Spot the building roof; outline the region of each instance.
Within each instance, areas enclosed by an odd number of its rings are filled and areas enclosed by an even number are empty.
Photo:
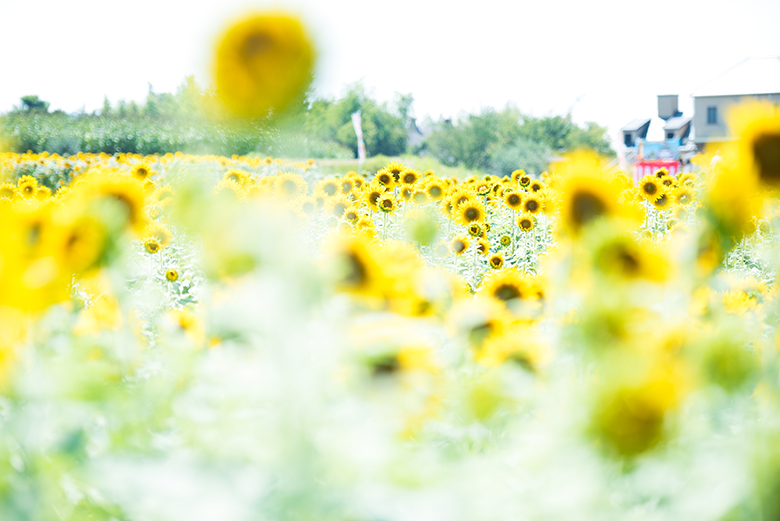
[[[698,88],[693,93],[693,97],[761,94],[780,93],[780,57],[754,58],[748,58],[740,62]]]
[[[690,117],[681,116],[679,117],[675,117],[668,119],[663,127],[664,131],[674,131],[679,130],[691,122],[692,118]]]
[[[645,125],[649,124],[650,120],[648,117],[643,119],[634,119],[620,130],[627,132],[632,132],[640,130]]]

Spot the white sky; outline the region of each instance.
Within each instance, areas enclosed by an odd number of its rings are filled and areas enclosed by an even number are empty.
[[[11,109],[23,95],[37,94],[54,108],[68,111],[100,109],[105,95],[114,103],[121,99],[143,101],[150,82],[156,92],[173,92],[186,76],[194,73],[200,84],[209,84],[209,62],[215,38],[225,24],[248,11],[276,8],[300,14],[317,42],[320,58],[315,86],[320,95],[337,96],[349,84],[360,79],[379,100],[391,100],[396,92],[413,93],[417,117],[452,117],[487,106],[501,108],[509,101],[533,116],[572,113],[576,122],[594,121],[608,127],[615,144],[621,127],[634,118],[656,116],[656,94],[680,94],[680,109],[689,116],[692,110],[690,92],[748,56],[780,56],[780,0],[655,0],[647,3],[628,0],[480,0],[471,2],[418,0],[375,2],[368,0],[292,0],[273,2],[238,0],[0,0],[0,113]]]

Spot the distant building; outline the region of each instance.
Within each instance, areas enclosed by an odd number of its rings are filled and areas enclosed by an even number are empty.
[[[700,87],[693,93],[694,107],[694,136],[693,140],[700,151],[712,151],[721,143],[734,140],[735,136],[730,135],[725,119],[725,115],[731,105],[752,99],[769,100],[776,104],[780,104],[780,57],[771,57],[767,58],[747,58]]]
[[[658,95],[658,118],[642,118],[633,120],[621,129],[623,136],[623,155],[625,162],[625,167],[631,171],[635,180],[647,174],[651,174],[661,168],[666,168],[673,175],[681,171],[683,166],[693,154],[694,147],[689,141],[691,130],[692,117],[683,116],[678,107],[678,95]],[[651,141],[647,139],[651,126],[656,129],[662,126],[663,134],[655,133],[662,136],[661,140]]]

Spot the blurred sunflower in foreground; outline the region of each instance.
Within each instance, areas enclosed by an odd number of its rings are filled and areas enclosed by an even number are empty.
[[[271,111],[282,112],[303,94],[311,81],[315,59],[315,50],[300,21],[292,16],[279,13],[270,13],[249,16],[230,26],[219,39],[213,69],[217,93],[226,106],[237,115],[249,117],[263,117]]]

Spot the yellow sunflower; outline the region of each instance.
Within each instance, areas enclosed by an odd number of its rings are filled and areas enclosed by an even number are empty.
[[[464,253],[468,249],[470,244],[467,236],[460,235],[455,237],[450,243],[450,250],[456,255],[460,255]]]
[[[740,164],[754,174],[764,186],[775,188],[780,187],[780,107],[768,101],[753,101],[735,106],[726,114],[732,133],[740,137],[738,147]]]
[[[297,174],[287,172],[273,176],[274,189],[283,197],[290,199],[306,195],[309,187],[303,177]]]
[[[472,198],[467,198],[467,199],[459,203],[456,210],[455,218],[458,223],[463,225],[467,225],[473,222],[478,222],[483,221],[486,215],[484,204],[479,200]]]
[[[400,163],[396,162],[391,162],[383,169],[388,172],[392,175],[393,183],[401,183],[401,174],[407,170],[405,166]]]
[[[379,182],[389,190],[392,190],[395,186],[395,180],[394,176],[392,172],[386,169],[381,169],[376,173],[375,177],[375,181]]]
[[[398,204],[391,194],[387,193],[379,197],[379,199],[377,202],[377,206],[379,210],[385,213],[390,213],[394,212],[398,208]]]
[[[655,201],[665,190],[663,186],[659,181],[657,177],[648,174],[639,180],[639,190],[642,197],[648,201],[651,202]]]
[[[533,216],[529,214],[522,214],[516,218],[516,222],[519,228],[526,232],[532,231],[535,226],[535,220]]]
[[[369,208],[375,211],[379,211],[379,207],[377,205],[379,199],[387,190],[385,186],[377,181],[373,181],[364,185],[363,196],[364,199]]]
[[[530,214],[534,215],[542,212],[543,208],[543,202],[541,197],[533,193],[529,193],[524,199],[522,206],[523,211]]]
[[[503,267],[504,261],[503,255],[500,253],[493,253],[488,259],[488,265],[493,269],[499,269]]]
[[[400,183],[404,185],[409,186],[414,185],[420,178],[419,172],[410,168],[408,168],[401,172],[400,177]]]
[[[523,205],[523,198],[521,192],[509,192],[504,195],[503,200],[507,207],[514,211],[519,210]]]
[[[217,94],[229,109],[238,115],[250,117],[263,117],[271,110],[282,111],[303,95],[312,78],[315,59],[314,48],[300,21],[289,15],[278,13],[269,13],[250,16],[239,21],[228,28],[218,43],[213,67]]]

